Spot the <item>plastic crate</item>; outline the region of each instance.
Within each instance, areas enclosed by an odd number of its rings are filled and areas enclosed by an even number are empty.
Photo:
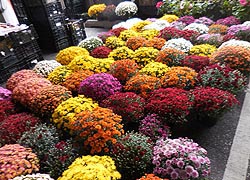
[[[63,38],[65,39],[61,39],[57,41],[55,41],[55,47],[57,51],[64,49],[70,46],[70,42],[68,38]]]
[[[84,25],[84,21],[81,19],[77,20],[68,20],[67,27],[67,28],[71,42],[72,45],[78,45],[82,40],[86,38],[86,34]]]
[[[41,52],[40,48],[36,40],[32,40],[34,41],[31,41],[25,44],[26,45],[21,45],[17,47],[14,49],[14,53],[18,59],[22,60],[31,55],[35,53],[37,53]]]
[[[27,3],[28,7],[34,7],[41,6],[51,3],[55,3],[59,1],[55,0],[25,0],[25,3]]]
[[[48,15],[51,16],[55,14],[62,14],[63,10],[60,2],[55,2],[53,3],[45,4],[45,8],[47,12]]]
[[[0,68],[3,69],[7,68],[14,65],[15,64],[19,62],[19,61],[13,52],[11,52],[11,53],[7,55],[3,55],[1,52],[0,57]]]

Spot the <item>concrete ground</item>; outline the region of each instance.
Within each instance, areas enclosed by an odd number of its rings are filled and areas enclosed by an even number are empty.
[[[208,155],[211,161],[212,172],[209,180],[250,180],[249,156],[250,154],[250,91],[248,90],[237,96],[237,97],[241,103],[240,105],[224,115],[217,124],[212,127],[208,128],[203,127],[195,126],[190,127],[186,132],[183,132],[183,136],[186,136],[193,139],[208,151]],[[98,35],[96,33],[107,31],[107,29],[97,28],[86,28],[87,37],[94,36]],[[45,59],[55,59],[56,53],[45,53],[44,56]]]

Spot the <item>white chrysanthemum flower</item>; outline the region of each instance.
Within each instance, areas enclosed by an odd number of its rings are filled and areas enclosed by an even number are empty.
[[[219,49],[226,46],[239,46],[247,48],[250,48],[250,42],[242,40],[238,40],[232,39],[223,43],[222,44],[218,49]]]
[[[182,30],[193,30],[199,32],[201,34],[208,33],[209,27],[204,24],[196,23],[192,23],[188,25]]]
[[[144,21],[142,19],[138,18],[132,18],[130,19],[126,20],[128,21],[121,22],[113,26],[112,29],[118,28],[121,27],[128,29],[129,29],[135,25],[135,24]]]
[[[190,51],[189,50],[193,47],[193,44],[189,41],[183,38],[175,38],[177,39],[172,39],[167,41],[162,48],[163,51],[166,48],[174,48],[178,50],[182,51],[186,53]]]
[[[250,21],[246,21],[241,25],[250,26]]]
[[[165,27],[169,27],[170,25],[170,23],[165,20],[159,20],[161,19],[157,20],[148,25],[144,26],[143,29],[144,30],[155,29],[160,31],[161,30],[165,28]]]
[[[133,2],[129,1],[125,1],[120,3],[119,3],[116,8],[115,11],[116,15],[119,16],[124,16],[131,17],[137,13],[138,9],[137,5]]]
[[[48,76],[48,74],[50,74],[56,67],[61,66],[63,66],[60,63],[55,60],[42,60],[44,61],[39,61],[35,66],[33,69],[36,73],[44,77],[45,78],[49,77]]]
[[[38,180],[55,180],[49,176],[51,175],[46,174],[42,174],[39,173],[35,174],[31,174],[27,175],[23,176],[25,175],[18,176],[12,179],[15,180],[35,180],[33,179]]]
[[[78,45],[78,46],[86,49],[90,52],[97,47],[102,46],[103,44],[103,42],[100,38],[96,37],[90,37],[88,38],[87,38],[81,41]]]

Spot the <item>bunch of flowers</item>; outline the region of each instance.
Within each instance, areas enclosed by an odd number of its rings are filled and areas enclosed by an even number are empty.
[[[3,100],[0,100],[0,125],[2,121],[10,115],[12,115],[18,113],[20,111],[11,100],[7,99]]]
[[[162,87],[174,87],[186,89],[189,89],[195,86],[197,74],[194,69],[188,67],[184,67],[176,66],[177,67],[173,67],[168,71],[166,73],[161,79]]]
[[[160,18],[161,20],[165,20],[169,22],[170,23],[178,20],[180,18],[178,16],[171,14],[167,14],[165,15]]]
[[[246,21],[241,25],[250,26],[250,21],[248,21],[250,20]]]
[[[219,19],[216,21],[216,24],[220,24],[228,26],[236,25],[241,23],[240,20],[233,16],[230,16],[225,18]]]
[[[201,120],[204,121],[208,118],[212,118],[216,119],[221,116],[225,112],[228,110],[232,109],[234,106],[238,104],[238,102],[234,95],[226,91],[211,87],[199,87],[201,88],[196,88],[193,90],[191,92],[194,99],[193,112],[194,110],[194,117],[196,116],[200,117]]]
[[[66,141],[60,141],[59,138],[59,134],[56,128],[52,125],[50,125],[40,124],[30,129],[22,135],[18,142],[20,144],[23,146],[31,148],[33,152],[37,155],[40,161],[40,172],[44,172],[48,173],[54,178],[58,178],[67,167],[73,162],[77,155],[70,140]]]
[[[227,34],[223,36],[223,43],[224,43],[231,40],[237,40],[239,39],[235,36],[233,35]]]
[[[216,87],[216,88],[228,91],[234,94],[236,94],[240,92],[245,89],[247,84],[245,76],[239,71],[238,70],[234,70],[229,67],[224,65],[215,64],[213,65],[207,66],[207,67],[200,71],[197,77],[198,80],[201,85],[204,86]]]
[[[15,177],[15,178],[12,179],[15,180],[35,180],[33,179],[38,180],[53,180],[55,179],[51,178],[49,174],[43,174],[37,173],[35,174],[23,175]]]
[[[147,20],[143,20],[145,21],[141,21],[134,24],[134,25],[129,29],[137,32],[141,32],[143,30],[144,26],[151,24],[153,22],[151,22]]]
[[[32,70],[23,69],[25,70],[21,70],[12,74],[10,78],[7,80],[6,87],[8,89],[11,91],[13,91],[13,90],[18,84],[19,83],[31,78],[37,78],[41,77]]]
[[[155,37],[151,39],[150,38],[147,42],[146,40],[146,46],[148,47],[152,47],[156,49],[161,50],[161,49],[164,45],[166,41],[164,38],[161,38]]]
[[[76,46],[73,46],[69,47],[59,51],[59,52],[56,56],[56,60],[63,65],[68,65],[75,57],[83,55],[89,55],[89,51],[88,53],[87,49],[80,47]]]
[[[87,55],[82,55],[84,56],[78,56],[73,59],[68,65],[67,67],[71,70],[77,72],[75,71],[84,70],[89,70],[93,69],[93,65],[95,60],[96,59],[91,56]],[[72,74],[68,75],[65,79],[69,76],[71,75]]]
[[[113,50],[109,55],[109,57],[114,59],[115,60],[129,59],[133,59],[134,55],[134,51],[125,46],[121,47],[117,47],[119,48]]]
[[[115,12],[117,16],[121,16],[130,18],[136,14],[138,10],[138,9],[137,5],[133,2],[128,1],[124,1],[124,2],[119,3],[116,8],[115,11]]]
[[[30,114],[26,113],[20,113],[16,114],[10,115],[3,120],[0,125],[0,135],[1,137],[0,144],[7,144],[16,143],[23,133],[40,122],[40,119]]]
[[[121,32],[125,30],[127,30],[127,29],[123,27],[118,27],[120,28],[114,28],[108,31],[109,32],[114,33],[116,37],[119,37]]]
[[[149,63],[154,61],[156,58],[158,54],[159,50],[152,47],[140,47],[142,48],[138,48],[134,53],[134,56],[133,61],[134,59],[136,63],[141,67],[143,67]]]
[[[73,94],[76,94],[77,93],[80,86],[81,81],[82,81],[88,77],[94,74],[94,72],[87,70],[81,70],[79,71],[74,72],[69,76],[68,76],[63,84],[63,86],[64,86],[69,90],[73,92]]]
[[[153,144],[148,137],[142,134],[134,132],[128,132],[125,134],[117,139],[117,143],[113,145],[113,147],[110,153],[110,155],[114,160],[118,170],[122,175],[124,179],[138,178],[142,176],[147,171],[151,164],[152,156],[152,152]]]
[[[110,70],[109,73],[119,80],[123,85],[126,81],[127,81],[138,72],[139,68],[139,67],[135,61],[133,60],[127,59],[123,59],[125,60],[120,60],[116,61],[110,66]]]
[[[214,21],[209,18],[205,17],[201,17],[197,19],[195,19],[194,23],[197,23],[204,24],[208,26],[212,25],[213,23],[214,25]]]
[[[208,177],[210,173],[210,161],[207,155],[207,151],[192,140],[185,138],[171,139],[167,138],[165,139],[161,139],[157,141],[154,147],[153,152],[153,163],[155,166],[153,173],[160,176],[160,177],[167,178],[184,180],[185,179],[202,179]]]
[[[167,40],[169,40],[175,38],[183,38],[187,40],[192,40],[200,34],[196,31],[192,30],[185,29],[187,30],[180,30],[174,27],[167,27],[161,30],[159,35],[157,36],[163,38]]]
[[[156,90],[151,93],[148,99],[146,107],[146,111],[150,113],[154,113],[164,118],[164,122],[174,124],[179,123],[183,123],[188,120],[186,118],[189,114],[193,104],[189,95],[188,91],[182,89],[176,88],[164,88],[166,89],[161,88],[161,89]]]
[[[137,37],[132,37],[127,40],[126,45],[127,47],[133,50],[135,50],[146,45],[147,41],[145,38],[139,36]]]
[[[76,114],[86,110],[91,110],[96,107],[98,106],[98,104],[94,102],[93,101],[93,100],[89,98],[85,98],[84,96],[79,95],[79,96],[72,98],[70,98],[65,101],[64,101],[57,107],[52,115],[52,121],[55,125],[56,123],[57,128],[67,130],[71,130],[72,128],[71,122],[72,124],[75,120],[76,122]]]
[[[183,38],[178,38],[174,39],[168,40],[162,48],[162,50],[166,48],[174,48],[184,52],[190,52],[188,51],[192,48],[193,44],[189,41]]]
[[[98,47],[92,50],[94,51],[91,52],[91,56],[95,57],[96,58],[108,58],[108,56],[112,50],[112,49],[109,48],[105,46],[100,46]]]
[[[208,33],[208,31],[209,29],[207,25],[198,23],[192,23],[188,25],[182,30],[191,30],[196,31],[201,34]]]
[[[185,16],[180,17],[177,21],[185,23],[187,25],[192,24],[190,23],[194,23],[195,19],[193,16],[191,16],[185,15]]]
[[[31,78],[19,83],[14,89],[13,91],[12,98],[15,101],[20,103],[25,106],[29,108],[31,107],[31,100],[36,97],[37,93],[38,94],[42,88],[52,86],[51,82],[48,80],[44,78]]]
[[[211,34],[222,34],[223,35],[227,33],[228,26],[220,24],[213,24],[209,26],[209,28],[208,33]]]
[[[0,102],[2,100],[6,100],[11,99],[12,93],[11,91],[2,87],[0,87]]]
[[[153,29],[148,29],[150,30],[145,30],[140,33],[140,37],[141,36],[147,39],[148,40],[158,36],[159,34],[159,30]]]
[[[106,39],[105,46],[107,46],[109,48],[114,49],[125,46],[126,42],[115,36],[111,36]]]
[[[33,71],[34,71],[39,75],[42,77],[46,78],[48,77],[48,73],[49,75],[56,67],[61,66],[61,64],[55,60],[42,60],[44,61],[39,61],[35,66],[33,69]]]
[[[224,47],[227,46],[237,46],[244,47],[248,49],[250,49],[250,42],[242,40],[233,39],[229,39],[231,40],[226,41],[223,43],[222,44],[218,49],[219,50]]]
[[[246,73],[250,72],[250,53],[249,49],[239,46],[224,46],[226,47],[219,48],[211,57],[211,62],[213,63],[217,63],[224,64],[224,63],[233,69],[236,69],[244,73]]]
[[[169,66],[176,66],[181,64],[181,62],[185,57],[186,56],[184,52],[174,48],[166,48],[160,51],[159,52],[156,59],[155,60],[155,61],[160,62]]]
[[[188,56],[187,56],[181,61],[181,65],[184,66],[185,66],[189,67],[193,69],[197,72],[198,72],[205,67],[209,65],[209,57],[204,56],[190,55]]]
[[[206,56],[209,57],[217,50],[216,46],[208,44],[202,44],[198,45],[195,45],[190,49],[189,54],[192,55]]]
[[[101,179],[110,180],[108,179],[117,180],[121,178],[121,177],[120,173],[116,170],[116,167],[114,161],[108,156],[93,156],[87,155],[89,156],[83,156],[78,158],[70,165],[66,171],[64,171],[62,175],[58,180],[70,180],[68,179],[77,180],[75,179],[82,180],[94,180],[92,179],[101,180]]]
[[[137,180],[169,180],[165,178],[163,179],[153,174],[147,174],[143,175],[140,179]]]
[[[238,25],[233,25],[227,29],[227,34],[234,35],[235,35],[240,31],[248,31],[249,33],[250,27],[250,26],[242,25],[244,24],[240,24]]]
[[[170,26],[170,23],[168,21],[164,20],[156,19],[156,20],[152,22],[153,23],[147,25],[143,27],[143,30],[147,30],[154,29],[159,31],[165,28],[166,27]]]
[[[84,48],[88,50],[88,52],[90,52],[94,49],[98,47],[103,45],[103,42],[100,38],[96,37],[89,37],[81,41],[78,45],[79,47]]]
[[[58,85],[54,85],[46,87],[40,89],[40,90],[36,95],[36,96],[32,98],[31,102],[31,106],[30,109],[38,114],[39,116],[44,117],[50,118],[54,111],[58,106],[60,103],[72,97],[72,93],[66,88],[62,86]]]
[[[145,135],[149,137],[154,142],[159,139],[162,138],[166,138],[171,135],[170,132],[170,128],[166,125],[165,125],[160,117],[156,114],[148,114],[144,119],[140,121],[139,131],[140,133]]]
[[[79,89],[79,94],[83,94],[88,97],[92,98],[97,101],[101,101],[112,95],[116,92],[118,92],[122,90],[122,86],[118,80],[116,78],[109,74],[105,73],[99,73],[88,77],[84,80],[81,83]]]
[[[223,41],[223,36],[220,34],[203,34],[197,37],[197,42],[200,44],[208,44],[213,45],[217,47],[221,45]]]
[[[104,43],[106,43],[106,39],[110,37],[115,36],[115,34],[113,32],[109,31],[107,32],[101,32],[97,34],[97,37],[101,39],[103,42]]]
[[[128,39],[132,37],[136,37],[139,36],[139,33],[135,31],[128,29],[130,30],[125,30],[121,32],[120,33],[119,38],[123,40],[123,41],[127,41]]]
[[[104,4],[95,4],[91,6],[90,6],[88,10],[88,15],[91,17],[97,17],[99,13],[103,12],[106,7],[106,5]]]
[[[78,139],[83,142],[82,147],[83,145],[84,149],[90,150],[90,154],[101,153],[106,153],[110,151],[110,147],[118,141],[116,139],[124,133],[123,126],[121,123],[122,119],[122,117],[114,113],[111,109],[98,107],[96,108],[95,108],[91,111],[82,111],[81,113],[77,114],[77,120],[73,122],[72,123],[71,125],[76,135],[77,139]]]
[[[47,79],[53,84],[56,85],[62,85],[67,77],[71,75],[72,74],[72,70],[67,67],[69,66],[60,66],[56,68],[48,75]]]
[[[113,21],[118,19],[118,17],[115,13],[116,6],[113,4],[109,5],[106,6],[106,7],[102,12],[98,13],[98,17],[97,15],[98,20],[106,20]]]
[[[167,65],[160,62],[151,62],[149,63],[138,72],[141,74],[143,74],[151,76],[160,78],[170,69]]]
[[[242,30],[239,31],[235,34],[236,38],[246,41],[250,41],[249,35],[250,31],[250,26],[247,27],[249,28]]]
[[[18,144],[10,144],[4,146],[0,148],[0,160],[1,158],[0,165],[0,179],[3,180],[8,180],[20,175],[31,174],[32,172],[36,172],[39,171],[39,161],[37,157],[33,152],[32,154],[32,149],[28,148],[26,148]]]
[[[136,94],[132,92],[119,92],[112,95],[108,97],[108,98],[103,101],[102,100],[101,106],[107,108],[111,109],[113,112],[121,116],[122,116],[123,123],[126,124],[132,122],[138,122],[144,115],[144,111],[145,101],[143,98]]]
[[[176,21],[172,22],[169,26],[170,27],[174,27],[180,30],[183,30],[185,28],[186,24],[182,22]]]
[[[159,78],[146,75],[135,75],[127,81],[125,87],[124,85],[124,89],[127,91],[130,91],[135,92],[135,93],[140,95],[145,98],[150,94],[153,90],[158,89],[161,87],[161,83]]]

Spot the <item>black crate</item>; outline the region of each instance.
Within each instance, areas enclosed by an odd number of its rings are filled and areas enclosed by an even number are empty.
[[[57,41],[55,41],[55,47],[57,51],[64,49],[70,46],[70,42],[68,38],[63,38],[65,39],[61,39]]]
[[[50,3],[55,3],[59,1],[56,0],[24,0],[24,2],[28,5],[26,6],[31,8],[32,7],[43,6]]]
[[[78,45],[82,40],[86,38],[86,34],[84,25],[84,21],[81,19],[77,20],[68,20],[67,27],[67,28],[69,34],[70,40],[72,45]]]
[[[57,29],[63,27],[65,24],[65,16],[62,14],[57,14],[59,15],[55,15],[48,17],[49,22],[52,29]]]
[[[41,52],[40,48],[36,40],[32,40],[34,41],[31,41],[25,44],[26,45],[21,45],[17,47],[14,49],[14,53],[18,59],[22,60],[35,53],[37,53]]]
[[[60,14],[64,13],[63,12],[63,10],[60,2],[56,2],[47,4],[44,5],[48,15],[50,16]]]
[[[0,53],[0,67],[1,69],[5,69],[9,67],[14,65],[15,64],[19,62],[19,61],[13,52],[9,53],[8,55],[6,55],[2,53]]]

